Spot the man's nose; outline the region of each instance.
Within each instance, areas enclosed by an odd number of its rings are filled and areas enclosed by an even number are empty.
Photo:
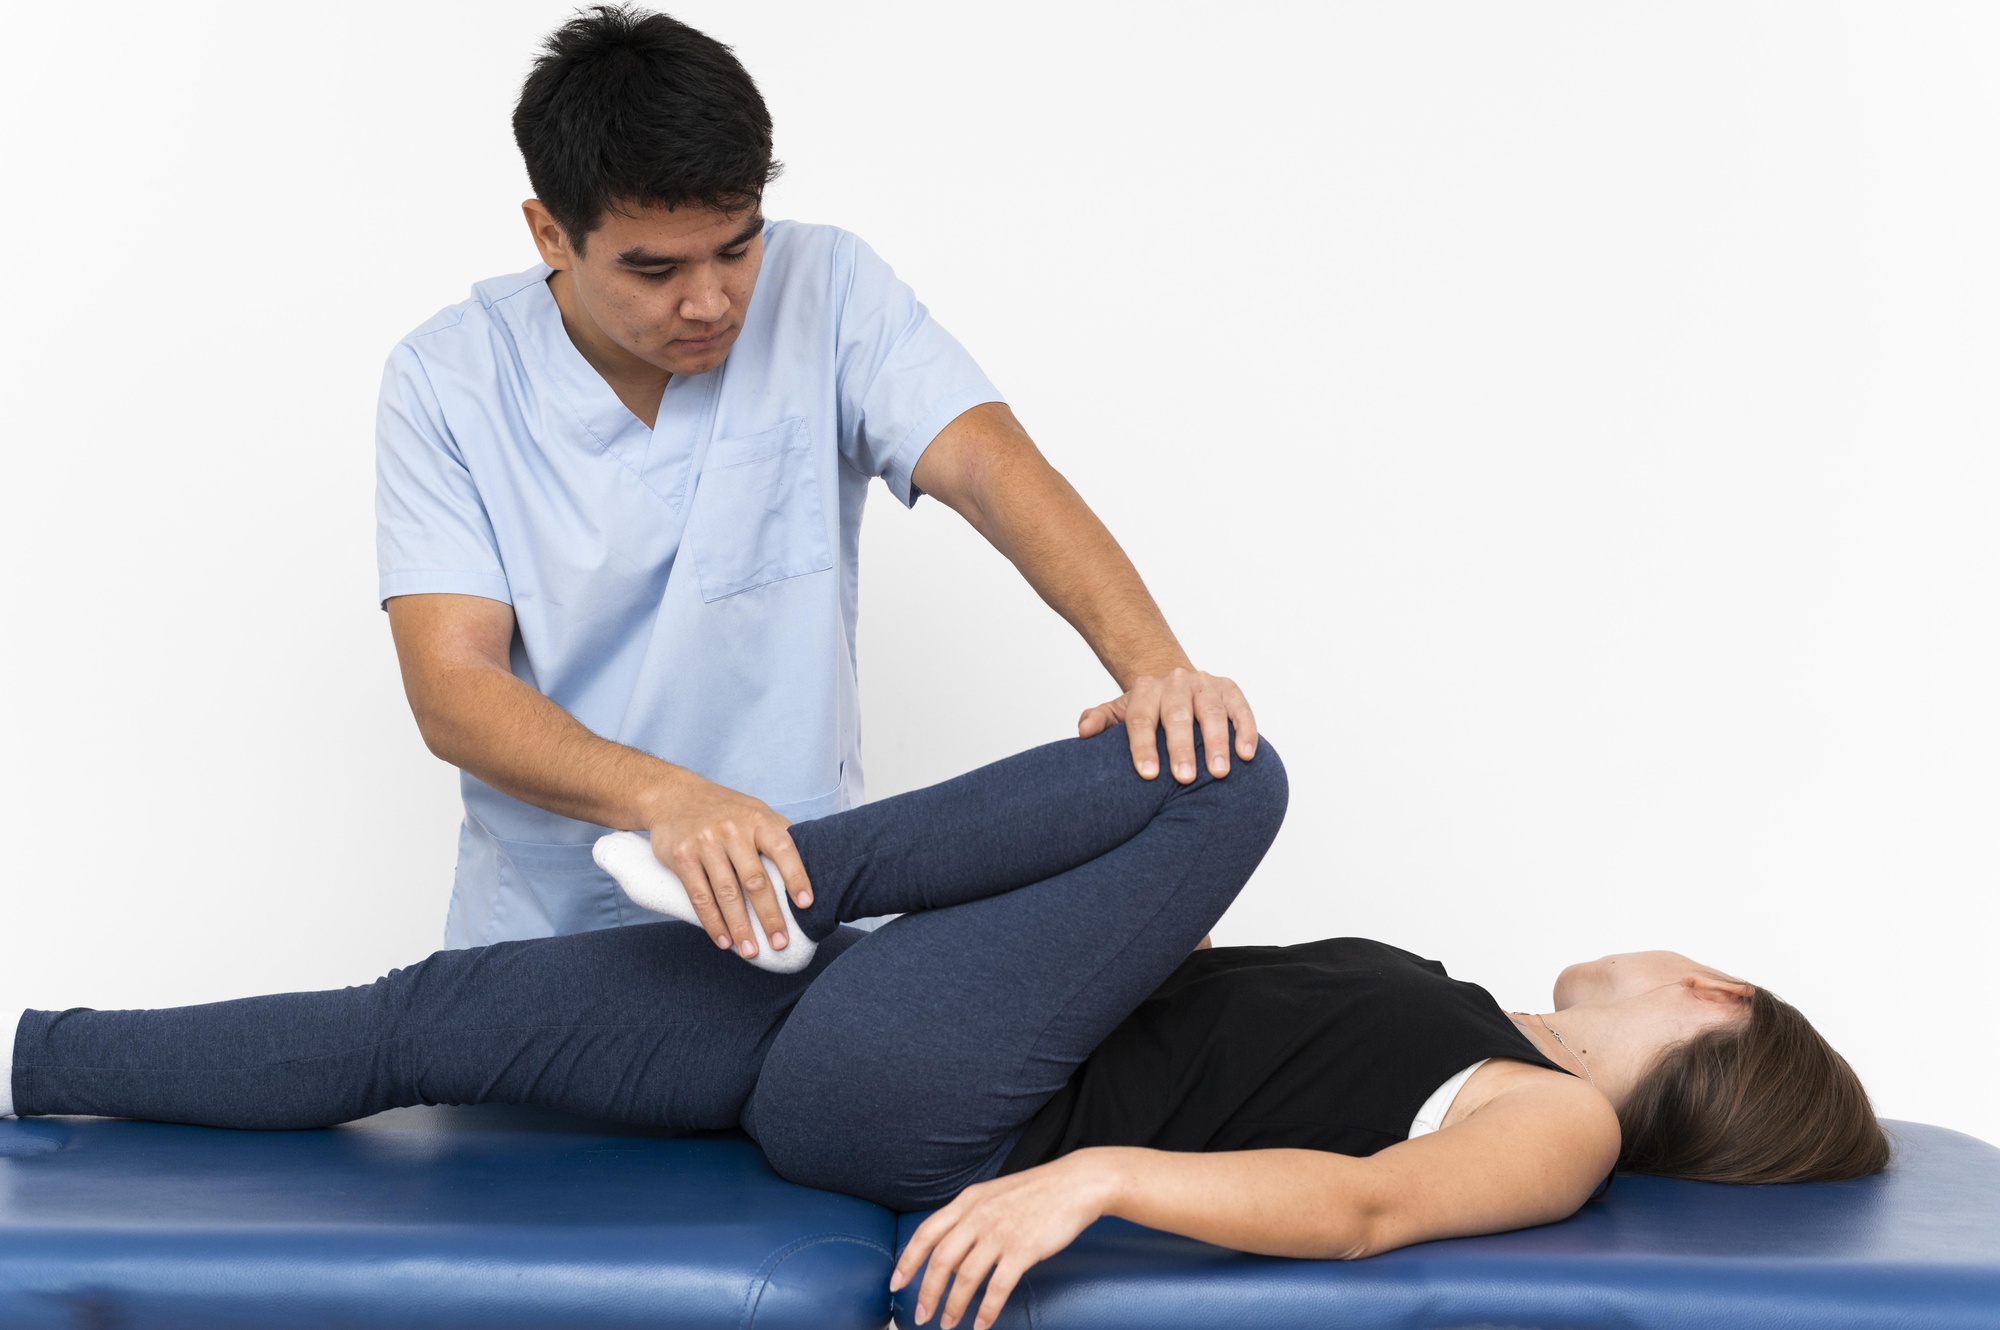
[[[680,317],[691,322],[713,322],[722,318],[729,309],[729,299],[720,282],[704,277],[684,296],[679,309]]]

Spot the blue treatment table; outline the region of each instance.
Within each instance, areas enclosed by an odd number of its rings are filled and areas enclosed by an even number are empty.
[[[779,1181],[751,1141],[731,1134],[675,1138],[525,1109],[403,1109],[328,1131],[254,1133],[94,1119],[0,1120],[0,1326],[8,1330],[233,1330],[237,1327],[649,1327],[781,1330],[883,1330],[895,1216],[871,1203]]]
[[[746,1327],[882,1330],[897,1217],[867,1203],[780,1182],[748,1141],[730,1134],[673,1138],[522,1109],[403,1109],[329,1132],[245,1133],[87,1119],[0,1120],[0,1328],[231,1330],[235,1327]],[[1893,1123],[1901,1152],[1890,1175],[1843,1185],[1750,1189],[1628,1178],[1567,1222],[1527,1232],[1430,1244],[1351,1264],[1254,1258],[1107,1220],[1029,1276],[1000,1324],[1044,1330],[1178,1330],[1406,1327],[1615,1327],[1619,1330],[1820,1330],[2000,1327],[2000,1150],[1940,1128]],[[909,1325],[907,1292],[896,1305],[898,1325]]]
[[[1351,1264],[1253,1257],[1114,1221],[1099,1222],[1074,1245],[1029,1273],[993,1330],[1159,1330],[1251,1326],[1264,1330],[1384,1330],[1420,1327],[1666,1330],[1990,1330],[2000,1327],[2000,1150],[1949,1129],[1888,1122],[1899,1152],[1889,1174],[1848,1183],[1752,1188],[1620,1176],[1606,1196],[1562,1223],[1508,1234],[1424,1244]],[[912,1288],[896,1298],[896,1326],[912,1325]],[[905,1216],[898,1238],[906,1238],[923,1216]]]

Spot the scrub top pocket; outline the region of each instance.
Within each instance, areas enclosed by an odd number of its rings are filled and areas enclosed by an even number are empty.
[[[783,579],[831,569],[833,561],[810,430],[804,418],[792,418],[760,433],[711,443],[690,512],[687,540],[704,602],[713,602]]]

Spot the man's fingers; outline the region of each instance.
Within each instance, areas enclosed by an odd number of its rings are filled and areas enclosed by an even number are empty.
[[[1229,686],[1227,702],[1229,718],[1235,729],[1235,739],[1237,756],[1246,761],[1254,758],[1258,744],[1258,733],[1255,717],[1245,695],[1233,683]]]
[[[1086,739],[1093,737],[1107,729],[1112,722],[1108,706],[1101,704],[1083,711],[1078,722],[1078,737]]]
[[[759,845],[760,852],[771,859],[784,879],[783,888],[800,909],[812,905],[813,891],[802,860],[787,831],[781,827],[764,829],[760,834]]]
[[[715,905],[707,874],[698,855],[691,851],[676,855],[672,868],[682,882],[704,930],[723,949],[733,945],[728,926]]]
[[[1157,693],[1152,690],[1136,690],[1128,695],[1129,702],[1125,720],[1129,747],[1135,767],[1141,776],[1149,781],[1159,774],[1158,749],[1156,731],[1159,715]]]
[[[737,952],[746,959],[755,955],[757,950],[744,901],[741,883],[719,837],[705,835],[701,848],[701,858],[717,908]]]
[[[1178,692],[1163,699],[1161,724],[1164,729],[1169,762],[1175,778],[1181,784],[1191,784],[1198,776],[1195,755],[1193,708],[1191,690]]]
[[[1218,779],[1228,775],[1230,750],[1229,735],[1229,715],[1221,698],[1211,692],[1203,694],[1198,704],[1198,714],[1203,746],[1206,753],[1210,774]]]
[[[745,893],[747,909],[754,911],[773,949],[782,950],[790,942],[776,896],[776,886],[764,869],[755,842],[748,835],[739,835],[726,842],[726,851]]]

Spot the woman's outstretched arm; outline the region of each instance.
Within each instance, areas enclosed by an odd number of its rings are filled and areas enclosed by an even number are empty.
[[[974,1325],[989,1325],[1029,1267],[1061,1250],[1098,1217],[1113,1216],[1210,1243],[1259,1254],[1326,1259],[1354,1259],[1428,1240],[1505,1231],[1559,1220],[1575,1211],[1614,1167],[1619,1147],[1619,1126],[1608,1100],[1581,1081],[1553,1073],[1521,1077],[1456,1125],[1364,1158],[1293,1149],[1188,1154],[1113,1146],[1085,1149],[1044,1165],[969,1188],[919,1227],[897,1262],[892,1287],[900,1288],[930,1261],[917,1298],[920,1322],[939,1309],[944,1330],[959,1324],[981,1282],[992,1275]]]

